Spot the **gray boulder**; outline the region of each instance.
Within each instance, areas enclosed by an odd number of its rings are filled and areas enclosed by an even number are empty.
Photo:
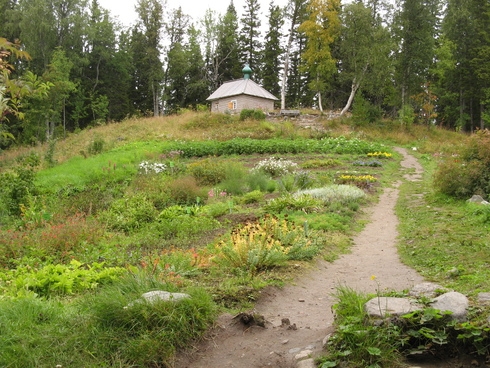
[[[152,303],[163,301],[170,301],[175,302],[184,299],[190,298],[190,295],[183,293],[175,293],[159,290],[147,292],[142,294],[141,298],[135,301],[128,304],[125,308],[131,307],[136,304],[145,302]]]
[[[458,321],[465,321],[467,318],[467,310],[469,306],[469,302],[468,298],[464,295],[458,292],[453,291],[441,295],[435,298],[431,305],[432,308],[437,309],[441,311],[448,311],[452,312],[451,317]]]
[[[473,195],[469,200],[468,198],[468,202],[478,203],[481,204],[486,205],[490,204],[490,203],[486,201],[479,195]]]
[[[365,310],[370,317],[376,318],[380,318],[400,316],[407,313],[423,309],[422,305],[418,304],[414,300],[406,298],[386,297],[377,297],[368,301],[364,306]]]

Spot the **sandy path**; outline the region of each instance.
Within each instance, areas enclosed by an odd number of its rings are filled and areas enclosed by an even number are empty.
[[[331,308],[335,301],[332,295],[337,285],[345,285],[361,292],[376,292],[377,288],[396,290],[404,290],[424,280],[414,270],[401,263],[396,250],[397,230],[398,220],[394,212],[398,196],[399,181],[391,188],[385,189],[376,205],[369,209],[369,222],[362,231],[354,238],[351,253],[342,256],[333,263],[319,261],[316,267],[294,284],[279,290],[264,292],[263,296],[256,306],[255,311],[264,316],[267,322],[267,328],[255,327],[246,329],[229,315],[221,316],[212,337],[205,343],[195,348],[193,354],[180,356],[175,364],[176,368],[199,368],[220,367],[239,368],[272,367],[296,367],[295,355],[308,348],[313,356],[321,353],[323,338],[332,330],[333,316]],[[401,174],[407,180],[420,180],[422,168],[415,158],[404,149],[399,148],[396,150],[404,156],[401,166]],[[284,318],[288,318],[291,324],[295,324],[297,329],[288,329],[280,323]],[[374,282],[372,276],[376,277]]]

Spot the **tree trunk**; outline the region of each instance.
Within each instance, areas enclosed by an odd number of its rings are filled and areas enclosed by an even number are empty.
[[[284,62],[283,75],[281,89],[281,108],[283,111],[286,107],[285,103],[287,82],[289,69],[289,64],[292,44],[294,36],[294,29],[298,19],[299,15],[299,5],[295,2],[292,16],[291,17],[291,27],[290,27],[288,40]]]
[[[342,110],[340,114],[340,116],[343,116],[348,110],[351,106],[354,99],[356,93],[360,85],[355,79],[353,80],[351,87],[351,91],[347,102],[345,106]]]

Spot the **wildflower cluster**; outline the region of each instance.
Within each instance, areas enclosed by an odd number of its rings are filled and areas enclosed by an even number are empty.
[[[368,157],[381,158],[391,158],[392,156],[392,154],[387,152],[371,152],[367,154]]]
[[[319,250],[318,244],[312,242],[303,229],[286,220],[281,220],[273,216],[267,216],[259,222],[249,223],[233,231],[229,239],[225,241],[221,241],[218,246],[220,253],[216,261],[232,267],[245,269],[253,273],[265,269],[283,265],[289,260],[294,260],[311,259]]]
[[[353,184],[361,188],[367,188],[371,186],[369,185],[377,181],[377,178],[371,175],[366,175],[344,174],[340,174],[342,175],[338,176],[337,181],[342,184]]]
[[[292,161],[280,158],[272,157],[263,160],[256,164],[252,170],[252,172],[263,172],[272,176],[280,176],[292,173],[298,168],[298,164]]]
[[[144,161],[139,164],[139,170],[145,174],[153,173],[158,174],[166,171],[167,170],[167,166],[165,164],[161,163],[151,163],[147,161]]]
[[[208,191],[208,196],[209,198],[218,197],[225,197],[229,194],[224,190],[222,190],[215,188],[213,188]]]

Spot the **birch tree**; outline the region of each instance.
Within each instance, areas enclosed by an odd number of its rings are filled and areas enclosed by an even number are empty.
[[[312,75],[312,80],[309,87],[316,93],[318,100],[318,106],[321,112],[323,112],[322,99],[322,93],[326,88],[331,77],[336,69],[336,60],[332,57],[331,46],[340,34],[340,21],[339,17],[340,5],[340,0],[311,0],[307,8],[308,14],[308,19],[301,24],[298,30],[306,35],[307,39],[307,45],[302,57],[305,63],[304,67],[307,68]]]

